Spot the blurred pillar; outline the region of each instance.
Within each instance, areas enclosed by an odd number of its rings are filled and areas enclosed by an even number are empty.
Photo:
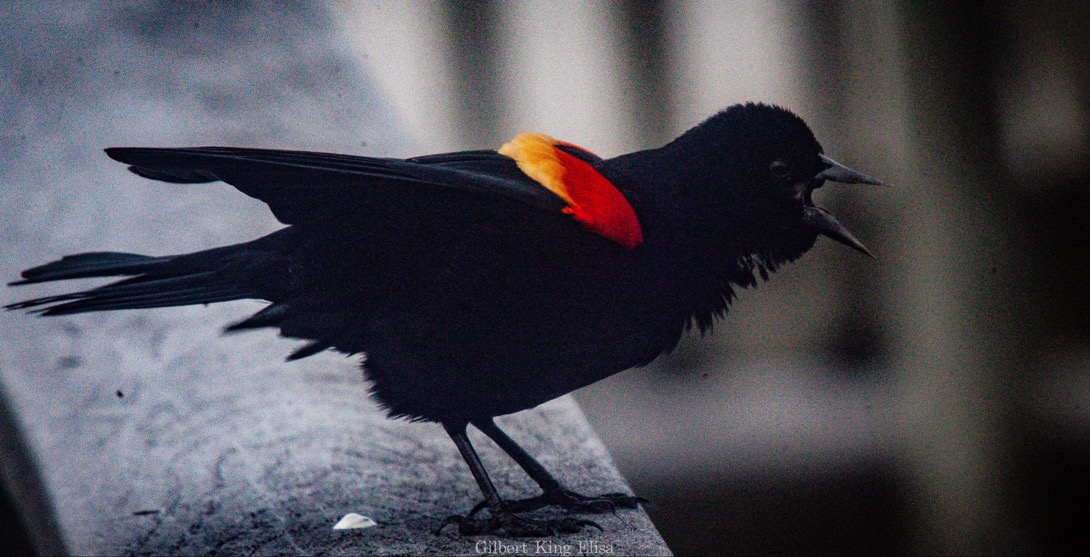
[[[387,153],[403,156],[468,149],[481,140],[481,133],[470,134],[467,128],[481,130],[472,109],[485,103],[469,105],[469,99],[477,97],[477,91],[488,90],[487,83],[473,82],[465,69],[481,57],[472,54],[480,43],[486,42],[464,27],[478,23],[472,10],[437,4],[424,0],[404,0],[382,3],[339,1],[326,4],[334,13],[333,20],[358,61],[375,77],[382,99],[412,142],[411,149],[402,153]],[[377,154],[373,146],[361,146],[364,153]],[[475,12],[485,11],[490,4],[482,3]]]
[[[538,131],[582,145],[604,157],[615,156],[634,149],[637,143],[632,109],[635,98],[625,84],[623,57],[625,43],[620,39],[622,24],[620,16],[608,2],[562,2],[539,0],[503,4],[499,13],[497,46],[501,55],[499,70],[503,76],[500,86],[503,141],[522,131]]]
[[[670,39],[667,34],[668,14],[671,6],[667,0],[626,0],[620,4],[620,14],[622,19],[621,38],[623,42],[625,79],[625,96],[634,106],[634,122],[640,148],[656,147],[665,144],[674,138],[670,120],[669,104],[672,91],[669,58]]]
[[[504,34],[501,5],[493,0],[480,0],[472,2],[450,1],[443,6],[446,25],[443,36],[450,46],[449,64],[454,70],[454,87],[445,93],[455,105],[459,132],[465,145],[459,149],[476,148],[486,149],[499,147],[503,140],[503,89],[506,79],[502,74],[503,46],[500,41]]]
[[[876,83],[872,97],[856,99],[851,110],[878,130],[887,127],[907,130],[906,146],[898,139],[872,142],[882,150],[873,154],[902,171],[893,173],[897,186],[888,217],[900,234],[889,239],[896,248],[888,270],[888,319],[894,326],[895,383],[899,401],[896,417],[917,520],[916,549],[931,553],[975,553],[999,551],[1010,544],[1017,531],[1009,486],[1009,411],[1020,339],[1015,329],[1021,303],[1014,292],[1012,262],[1019,260],[1018,225],[1007,218],[1010,200],[999,166],[995,106],[997,80],[995,73],[996,11],[990,3],[957,4],[904,2],[900,12],[882,3],[854,3],[844,12],[856,31],[845,38],[861,64],[871,54],[871,45],[890,48],[889,54],[903,59],[903,86],[891,91],[898,78],[891,74],[889,83]]]

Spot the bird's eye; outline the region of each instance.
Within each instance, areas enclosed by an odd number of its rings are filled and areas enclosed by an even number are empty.
[[[782,180],[786,178],[790,175],[790,168],[789,164],[782,160],[775,160],[770,165],[770,172],[772,177],[777,180]]]

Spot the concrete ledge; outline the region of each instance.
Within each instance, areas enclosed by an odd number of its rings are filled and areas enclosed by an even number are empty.
[[[34,339],[19,346],[6,346],[8,380],[25,398],[46,395],[53,403],[20,410],[35,424],[32,437],[69,547],[77,554],[285,554],[473,554],[503,551],[539,555],[535,540],[503,540],[487,536],[465,539],[449,529],[437,537],[432,532],[448,514],[465,514],[481,497],[471,475],[440,426],[391,421],[366,396],[366,385],[353,361],[330,353],[288,365],[277,360],[292,344],[263,333],[222,338],[213,325],[244,308],[231,306],[158,310],[61,319],[35,319],[6,314],[3,328],[31,330]],[[499,419],[501,425],[573,489],[586,493],[630,491],[572,399],[565,397],[529,411]],[[623,554],[667,554],[667,550],[644,511],[625,511],[592,517],[605,528],[548,541],[563,546]],[[501,452],[475,431],[472,437],[500,490],[509,498],[536,495],[537,487]],[[377,527],[333,531],[333,525],[349,511],[372,518]]]

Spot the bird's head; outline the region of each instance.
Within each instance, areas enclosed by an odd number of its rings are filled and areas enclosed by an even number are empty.
[[[735,105],[708,119],[664,148],[681,168],[682,182],[677,186],[688,191],[694,204],[692,212],[702,214],[708,230],[716,230],[720,240],[735,244],[736,249],[781,260],[793,260],[811,247],[818,236],[823,235],[870,256],[870,251],[827,211],[814,203],[813,193],[828,182],[887,185],[882,181],[846,167],[825,155],[823,149],[803,120],[786,109],[762,104]]]

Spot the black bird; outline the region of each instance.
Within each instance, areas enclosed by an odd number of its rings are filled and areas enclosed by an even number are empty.
[[[468,514],[446,519],[465,535],[500,531],[516,536],[578,531],[595,523],[570,517],[534,521],[518,513],[554,504],[576,512],[604,512],[619,506],[633,508],[643,499],[623,494],[584,496],[569,490],[495,425],[493,417],[527,409],[626,369],[646,364],[674,347],[683,333],[694,326],[703,332],[725,314],[737,287],[749,287],[810,249],[821,234],[869,255],[868,250],[825,210],[813,204],[812,192],[827,182],[883,184],[830,159],[801,118],[779,107],[748,103],[727,108],[663,147],[603,160],[585,149],[538,134],[522,134],[501,148],[398,159],[239,148],[110,148],[105,152],[140,176],[171,183],[225,182],[266,203],[285,228],[257,240],[188,254],[156,257],[112,252],[79,253],[23,272],[21,284],[90,277],[129,277],[95,289],[23,301],[6,306],[48,315],[197,304],[252,298],[272,303],[226,331],[275,326],[285,336],[310,341],[287,357],[292,361],[331,348],[350,354],[365,354],[372,395],[393,417],[442,423],[470,468],[486,500]],[[544,491],[540,496],[517,502],[500,498],[465,432],[471,423],[505,450]]]

